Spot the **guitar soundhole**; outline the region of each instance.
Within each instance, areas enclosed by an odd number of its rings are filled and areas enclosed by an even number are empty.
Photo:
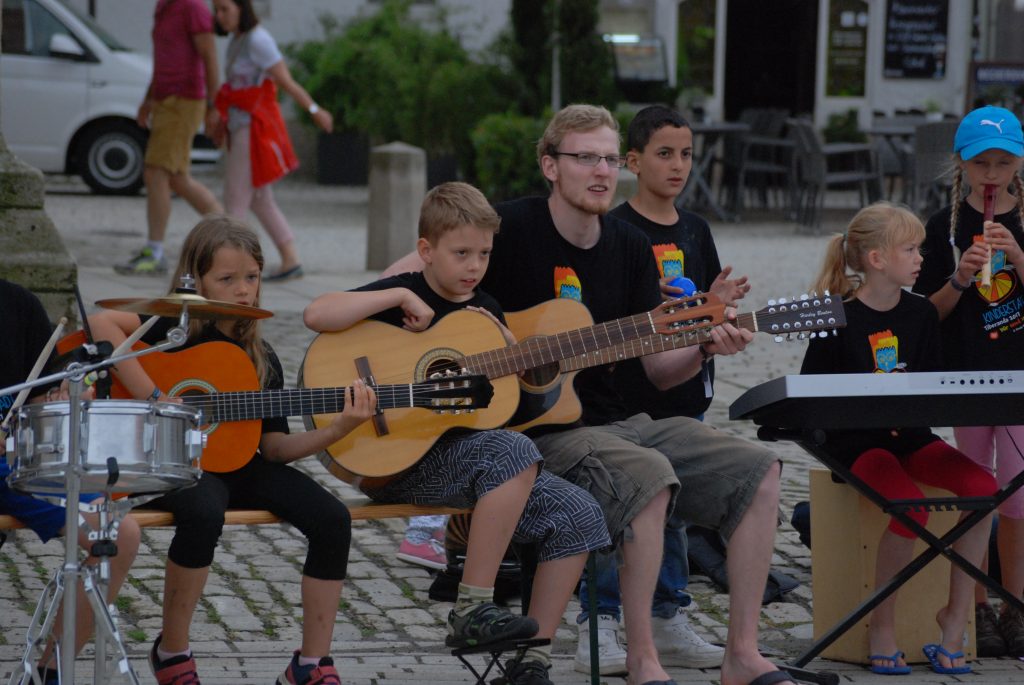
[[[527,370],[521,379],[524,384],[534,387],[543,387],[548,385],[558,379],[560,371],[557,362]]]
[[[433,374],[444,374],[450,371],[457,373],[461,372],[462,366],[461,360],[462,356],[456,350],[448,348],[434,348],[423,356],[416,365],[414,376],[415,382],[423,382],[429,380]]]

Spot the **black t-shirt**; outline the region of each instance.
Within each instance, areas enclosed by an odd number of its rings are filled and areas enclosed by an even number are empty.
[[[992,255],[992,288],[982,288],[978,275],[967,291],[961,294],[953,310],[942,323],[944,360],[947,368],[954,370],[1003,370],[1024,368],[1024,291],[1021,286],[1020,275],[1001,250]],[[932,216],[927,223],[922,269],[913,291],[929,296],[941,288],[957,268],[949,238],[951,207],[946,207]],[[962,255],[972,244],[973,236],[983,234],[983,215],[964,201],[961,205],[955,243]],[[1015,210],[995,216],[995,220],[1009,229],[1020,245],[1024,246],[1024,232],[1021,228],[1019,213]]]
[[[617,218],[607,215],[601,218],[601,234],[597,243],[589,249],[578,248],[564,239],[556,229],[545,197],[531,197],[498,204],[496,209],[501,217],[501,231],[496,235],[489,267],[481,286],[494,296],[506,311],[519,311],[559,297],[580,301],[588,308],[596,324],[648,311],[661,302],[657,271],[651,255],[650,241],[639,231]],[[609,365],[581,371],[576,378],[575,387],[583,407],[583,422],[588,425],[602,425],[631,415],[613,387]]]
[[[52,327],[46,312],[38,298],[22,286],[0,279],[0,324],[5,332],[0,357],[0,389],[25,382],[40,353],[48,342]],[[0,396],[0,422],[4,419],[15,399],[17,392]],[[54,383],[35,388],[30,392],[29,397],[34,397],[59,384]],[[49,369],[41,375],[45,375],[55,370]]]
[[[428,327],[433,326],[449,313],[471,306],[486,309],[505,324],[504,314],[497,300],[478,288],[474,292],[473,298],[464,302],[453,302],[437,294],[429,285],[421,272],[411,272],[382,279],[354,289],[353,292],[362,291],[377,291],[395,288],[406,288],[422,299],[435,313]],[[403,327],[403,311],[401,307],[394,307],[373,315],[369,318],[399,327]]]
[[[876,311],[855,298],[845,304],[847,324],[837,335],[810,339],[801,368],[801,374],[926,372],[941,369],[938,317],[936,309],[927,298],[903,291],[897,305],[889,311]],[[895,428],[888,429],[828,431],[826,448],[848,466],[863,452],[871,448],[884,448],[899,456],[906,455],[938,439],[928,428]]]
[[[276,354],[270,345],[265,340],[264,345],[267,355],[268,377],[261,390],[271,390],[284,389],[284,375],[282,366]],[[182,348],[177,348],[169,354],[204,343],[218,341],[231,343],[241,347],[236,340],[221,333],[213,324],[205,326],[198,335],[188,340]],[[142,336],[141,340],[147,344],[154,345],[164,340],[168,331],[178,323],[177,319],[164,317]],[[289,433],[287,417],[269,417],[262,419],[261,433],[265,434],[274,432]],[[146,316],[143,320],[150,318]]]
[[[717,251],[707,222],[696,214],[678,209],[678,221],[673,225],[658,224],[638,213],[627,201],[611,211],[610,215],[617,217],[640,229],[650,240],[660,277],[684,276],[692,280],[700,292],[708,292],[712,283],[722,271]],[[647,413],[656,419],[677,416],[697,417],[703,414],[711,404],[711,398],[706,396],[703,380],[699,374],[689,380],[666,391],[659,390],[648,379],[639,358],[617,364],[614,373],[615,386],[630,410]],[[708,366],[712,383],[714,376],[714,362],[710,359]]]

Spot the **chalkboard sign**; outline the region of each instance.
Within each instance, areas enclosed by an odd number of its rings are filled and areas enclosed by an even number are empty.
[[[888,0],[885,33],[885,53],[883,75],[887,78],[937,79],[944,78],[947,52],[948,18],[949,0]]]

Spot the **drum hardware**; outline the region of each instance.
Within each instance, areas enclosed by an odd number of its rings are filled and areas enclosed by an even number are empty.
[[[194,318],[206,320],[239,319],[264,319],[274,315],[268,310],[227,302],[207,299],[201,296],[187,292],[182,292],[156,298],[121,298],[100,300],[95,303],[99,306],[108,309],[165,317],[177,316],[186,311]]]
[[[103,555],[97,569],[84,568],[79,559],[78,538],[80,513],[78,504],[82,488],[82,474],[80,445],[84,402],[80,399],[88,374],[102,371],[120,362],[154,352],[180,347],[186,342],[191,301],[180,301],[174,313],[180,315],[179,324],[168,331],[166,340],[149,347],[85,363],[73,361],[65,370],[0,390],[0,395],[13,394],[22,390],[67,379],[69,383],[67,434],[67,466],[64,476],[66,507],[64,532],[65,560],[43,592],[28,630],[21,668],[10,675],[10,685],[39,684],[39,678],[34,663],[34,650],[44,644],[52,630],[58,607],[62,606],[64,619],[60,638],[54,641],[59,683],[75,683],[75,623],[78,583],[81,579],[93,610],[95,627],[95,682],[109,682],[114,673],[107,666],[106,647],[109,642],[117,651],[116,669],[134,685],[138,685],[139,680],[128,660],[127,652],[117,627],[116,609],[104,600],[109,575],[109,554]],[[113,456],[107,461],[106,498],[99,510],[100,531],[89,531],[89,539],[94,541],[94,550],[103,553],[116,552],[116,529],[130,508],[141,501],[136,498],[114,504],[111,490],[119,480],[121,468]],[[99,356],[101,351],[93,346],[85,354]],[[160,493],[146,496],[151,500]],[[17,445],[17,437],[9,444]]]

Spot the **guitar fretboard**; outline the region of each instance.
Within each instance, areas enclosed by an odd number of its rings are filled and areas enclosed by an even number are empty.
[[[647,312],[581,329],[530,339],[508,347],[491,350],[465,357],[465,366],[474,373],[481,373],[492,379],[515,374],[564,360],[591,354],[656,333],[650,314]]]
[[[561,361],[559,369],[563,372],[574,371],[660,352],[706,343],[712,341],[710,327],[704,328],[688,329],[675,333],[650,335],[608,348],[600,349],[575,357]],[[757,331],[756,317],[752,312],[737,315],[733,325],[753,332]]]
[[[337,413],[344,409],[347,387],[326,388],[281,389],[277,390],[229,392],[199,395],[189,395],[182,397],[184,404],[202,411],[205,421],[210,422],[255,420],[265,418]],[[405,407],[430,406],[432,399],[430,395],[420,390],[418,384],[373,386],[378,406],[383,409]]]

